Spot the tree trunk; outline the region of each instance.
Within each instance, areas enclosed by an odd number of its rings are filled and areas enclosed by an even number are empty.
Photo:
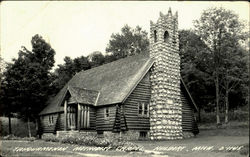
[[[225,122],[227,125],[228,121],[228,114],[229,106],[228,97],[229,93],[228,89],[226,89],[225,102]]]
[[[201,112],[200,114],[201,110],[199,107],[198,112],[198,121],[201,122]]]
[[[29,116],[28,119],[28,129],[29,137],[31,137],[31,132],[30,125]]]
[[[215,84],[216,88],[216,115],[217,125],[221,124],[220,123],[219,110],[219,84],[218,71],[216,74]]]
[[[8,117],[9,125],[9,134],[12,134],[11,123],[11,115],[9,113]]]

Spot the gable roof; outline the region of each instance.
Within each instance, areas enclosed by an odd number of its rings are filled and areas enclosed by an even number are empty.
[[[154,60],[144,55],[136,55],[134,56],[130,56],[126,58],[122,59],[97,67],[84,71],[78,73],[64,86],[54,98],[50,99],[47,103],[48,105],[41,111],[39,115],[49,114],[64,111],[62,103],[68,91],[76,102],[86,104],[97,106],[101,106],[106,105],[120,103],[124,102],[129,95],[152,66],[154,62]],[[189,101],[191,101],[196,110],[198,110],[197,106],[195,103],[182,78],[181,77],[181,82],[187,94]]]
[[[134,56],[130,56],[126,58],[122,59],[97,67],[84,71],[78,73],[64,86],[54,98],[49,100],[47,106],[40,113],[40,115],[53,113],[63,111],[63,107],[62,104],[65,96],[69,88],[75,97],[79,97],[80,95],[78,92],[81,90],[74,88],[77,87],[83,89],[87,89],[87,90],[99,92],[99,98],[94,98],[99,100],[94,104],[92,100],[84,100],[83,102],[91,101],[92,105],[99,106],[119,103],[123,102],[131,91],[137,84],[141,77],[146,74],[155,61],[147,56],[143,55],[136,55]]]
[[[100,92],[92,90],[85,89],[77,87],[73,87],[69,85],[68,88],[68,90],[72,98],[78,103],[86,104],[90,105],[94,104],[95,105],[97,103]]]

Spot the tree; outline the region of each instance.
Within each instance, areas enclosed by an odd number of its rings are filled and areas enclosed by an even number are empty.
[[[19,55],[17,59],[13,59],[13,63],[9,64],[5,73],[4,74],[5,77],[3,83],[4,83],[3,90],[5,94],[4,96],[5,102],[4,106],[11,108],[11,111],[19,113],[22,117],[28,121],[29,135],[31,136],[29,123],[31,119],[33,120],[37,118],[39,112],[43,109],[48,96],[50,90],[51,78],[50,71],[54,64],[54,58],[55,52],[47,42],[39,35],[33,36],[31,41],[32,47],[32,51],[27,50],[24,46],[19,52]]]
[[[54,89],[51,94],[52,95],[57,93],[76,73],[82,71],[82,70],[86,70],[91,68],[88,58],[83,56],[79,57],[76,58],[72,60],[70,57],[66,56],[64,59],[64,64],[60,64],[53,74],[54,79],[53,84]]]
[[[87,56],[88,60],[90,63],[91,67],[96,67],[101,65],[105,63],[105,57],[101,52],[97,51],[94,52]]]
[[[0,57],[0,65],[1,63],[0,71],[1,69],[0,74],[0,80],[1,78],[0,83],[0,111],[1,111],[0,115],[2,116],[4,115],[8,117],[9,134],[12,134],[11,123],[11,116],[12,118],[11,110],[11,106],[9,105],[3,105],[5,104],[9,104],[7,99],[5,98],[6,92],[7,91],[3,90],[7,88],[6,83],[4,80],[5,76],[4,75],[5,70],[6,72],[6,68],[8,68],[8,63],[7,63],[3,60],[4,59]]]
[[[229,94],[233,92],[240,92],[247,89],[244,89],[244,87],[247,87],[247,69],[246,54],[239,44],[238,41],[235,41],[235,37],[232,38],[228,37],[229,40],[226,41],[230,43],[225,44],[228,45],[224,47],[223,62],[222,72],[223,76],[223,80],[221,84],[221,86],[225,93],[225,123],[228,123],[229,101]],[[245,86],[240,86],[240,84],[245,84]],[[236,87],[237,88],[239,89],[237,91]],[[237,104],[235,105],[239,105],[241,104]]]
[[[212,54],[213,60],[212,67],[214,70],[213,74],[213,78],[215,86],[216,96],[216,114],[217,124],[220,124],[219,110],[220,90],[220,83],[221,85],[220,79],[222,74],[221,73],[224,62],[223,57],[224,50],[228,45],[226,44],[228,39],[227,36],[231,35],[231,37],[235,38],[238,43],[239,38],[242,34],[241,31],[243,27],[242,23],[239,21],[238,16],[231,11],[223,8],[218,8],[214,7],[216,8],[211,8],[204,10],[199,20],[194,21],[196,31],[208,47],[211,54]]]
[[[212,79],[211,74],[212,68],[211,70],[210,64],[212,59],[208,51],[208,47],[206,45],[200,38],[200,36],[196,35],[193,31],[189,30],[180,30],[179,33],[180,48],[181,64],[181,75],[184,81],[190,90],[191,94],[195,100],[195,101],[199,107],[199,111],[201,109],[210,110],[208,104],[212,104],[212,99],[214,99],[213,92],[211,89],[213,89]]]
[[[133,29],[127,25],[125,25],[121,30],[121,35],[120,33],[112,34],[107,47],[106,50],[107,53],[112,53],[110,54],[114,56],[115,60],[121,58],[127,57],[127,56],[136,54],[141,53],[148,53],[149,50],[148,45],[149,47],[149,42],[146,31],[142,30],[142,28],[138,26],[134,29]]]

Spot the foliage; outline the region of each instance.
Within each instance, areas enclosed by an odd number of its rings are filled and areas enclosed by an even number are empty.
[[[83,56],[78,57],[72,60],[70,57],[66,56],[64,59],[64,64],[60,64],[53,74],[54,82],[53,80],[53,85],[54,89],[51,94],[56,94],[76,73],[82,71],[82,70],[86,70],[91,68],[88,58]]]
[[[241,122],[245,122],[249,121],[249,115],[248,111],[234,110],[236,111],[229,111],[229,120],[232,121]],[[214,123],[216,120],[216,114],[213,112],[206,112],[202,111],[201,114],[201,119],[200,123]],[[220,118],[224,118],[224,114],[222,113],[220,113]]]
[[[33,141],[37,138],[33,137],[18,137],[12,134],[10,135],[8,135],[1,138],[4,140],[18,140],[29,141]]]
[[[14,136],[21,137],[25,137],[29,136],[28,133],[28,127],[27,122],[26,122],[21,119],[16,118],[12,117],[11,119],[11,123],[12,133]],[[5,136],[9,134],[8,127],[9,123],[8,125],[8,118],[6,117],[0,117],[0,136]],[[32,123],[31,121],[30,126],[31,130],[31,134],[32,136],[36,136],[36,128],[35,123]]]
[[[130,27],[127,25],[126,25],[121,29],[121,33],[112,34],[107,47],[106,46],[106,51],[107,53],[111,53],[111,56],[113,56],[115,60],[118,59],[126,57],[130,55],[132,55],[142,53],[148,53],[149,47],[149,41],[147,37],[147,32],[143,30],[142,29],[142,28],[138,26],[134,29]]]
[[[55,136],[46,136],[42,138],[44,139],[43,140],[47,142],[59,142],[59,139]]]
[[[104,147],[108,149],[124,151],[141,151],[142,149],[143,148],[134,143],[123,140],[118,139],[102,138],[96,137],[98,136],[85,135],[77,136],[79,137],[71,136],[68,135],[60,138],[54,137],[48,136],[50,137],[42,138],[46,141],[57,142],[75,144],[79,145],[88,146]]]
[[[0,77],[1,81],[2,79],[3,74],[6,69],[7,64],[0,55]]]
[[[1,83],[2,90],[4,95],[1,100],[1,104],[3,105],[4,111],[9,112],[16,112],[25,118],[30,117],[36,117],[39,112],[43,108],[48,96],[50,89],[51,78],[50,71],[53,68],[55,51],[51,47],[40,35],[33,36],[31,41],[32,47],[32,51],[27,50],[24,46],[19,52],[19,55],[17,59],[13,59],[13,63],[8,64],[6,70],[4,74],[4,79]]]
[[[210,58],[211,58],[211,62],[208,62],[210,67],[208,72],[213,79],[215,88],[216,97],[215,97],[217,117],[217,124],[220,123],[219,115],[219,107],[225,106],[226,114],[227,115],[229,107],[229,102],[228,102],[231,90],[236,87],[235,85],[244,83],[242,75],[245,75],[246,71],[246,63],[239,59],[245,56],[240,53],[242,45],[240,42],[246,38],[243,31],[244,25],[239,19],[238,15],[231,11],[223,8],[217,8],[215,7],[204,10],[199,20],[194,21],[195,30],[201,38],[202,41],[207,45]],[[238,93],[242,89],[237,89]],[[220,105],[223,101],[225,105]],[[225,118],[225,122],[227,122],[227,118]],[[222,100],[224,96],[225,100]]]
[[[91,67],[92,69],[92,67],[96,67],[101,65],[104,64],[105,60],[105,56],[100,52],[98,51],[96,51],[87,56],[88,59],[90,63]]]
[[[181,66],[181,75],[189,90],[196,103],[199,107],[200,108],[212,110],[210,105],[209,104],[213,103],[214,95],[213,85],[213,81],[211,77],[211,72],[212,70],[210,66],[211,58],[211,57],[208,51],[208,47],[206,45],[200,38],[200,37],[190,30],[180,30],[179,33],[180,46]]]

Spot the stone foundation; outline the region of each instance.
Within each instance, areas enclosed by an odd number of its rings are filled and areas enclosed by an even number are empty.
[[[89,135],[92,136],[96,136],[97,134],[97,132],[95,131],[79,131],[81,132],[77,131],[57,131],[56,136],[56,137],[60,138],[62,137],[69,136],[76,137]]]
[[[104,138],[110,139],[114,139],[121,138],[128,141],[133,140],[147,139],[149,138],[148,134],[149,136],[149,131],[148,131],[146,136],[145,138],[141,138],[140,136],[140,132],[142,131],[134,130],[127,130],[129,131],[125,131],[120,133],[114,133],[110,131],[104,131],[103,134]],[[145,132],[144,130],[143,132]]]
[[[194,137],[194,134],[192,132],[188,132],[187,131],[183,132],[183,138],[185,139]]]
[[[140,132],[144,132],[146,131],[130,130],[128,131],[122,132],[121,134],[119,133],[114,133],[110,131],[104,131],[102,136],[100,136],[98,137],[103,137],[111,140],[116,139],[122,138],[123,139],[128,141],[135,140],[144,140],[153,139],[151,138],[150,137],[150,133],[148,130],[145,137],[140,137]],[[49,138],[60,138],[68,136],[75,137],[83,136],[83,135],[87,136],[86,135],[94,136],[98,135],[97,132],[93,131],[89,132],[84,131],[78,132],[80,131],[57,131],[57,134],[49,133],[45,133],[42,135],[42,139]],[[183,138],[190,138],[194,137],[194,134],[191,132],[183,132]]]
[[[79,131],[81,132],[77,131],[57,131],[56,134],[50,133],[43,133],[41,138],[43,139],[48,138],[62,138],[68,136],[73,137],[75,137],[84,136],[82,135],[87,136],[85,135],[96,136],[97,134],[97,132],[95,131]]]
[[[57,136],[55,134],[51,133],[43,133],[41,137],[42,139],[51,138],[55,138]]]

